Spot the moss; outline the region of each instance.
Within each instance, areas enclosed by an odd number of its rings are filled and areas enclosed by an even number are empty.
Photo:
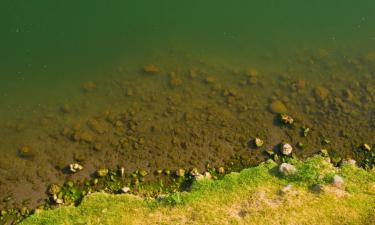
[[[278,176],[276,163],[271,160],[256,167],[246,169],[238,173],[231,173],[216,181],[206,179],[193,183],[189,192],[180,192],[155,198],[141,198],[130,194],[114,195],[102,193],[95,193],[86,197],[78,207],[68,206],[46,211],[33,215],[22,222],[22,224],[144,224],[173,224],[180,223],[199,224],[220,224],[224,221],[231,224],[352,224],[370,224],[375,221],[373,215],[375,208],[375,173],[348,165],[341,168],[335,167],[319,155],[303,162],[291,158],[287,160],[297,166],[298,171],[294,176],[286,178]],[[332,174],[338,174],[344,178],[346,190],[342,191],[349,194],[341,195],[336,192],[324,192],[317,194],[310,191],[307,186],[316,182],[329,184]],[[292,190],[286,194],[281,195],[277,194],[281,188],[290,183],[294,184]]]

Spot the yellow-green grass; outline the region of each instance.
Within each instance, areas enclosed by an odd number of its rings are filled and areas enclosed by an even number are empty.
[[[79,206],[63,206],[57,209],[44,211],[27,218],[22,224],[175,224],[362,224],[375,224],[375,171],[371,172],[349,165],[338,168],[334,167],[321,156],[316,156],[304,161],[290,160],[297,168],[297,174],[289,177],[284,177],[278,173],[277,165],[274,161],[269,161],[256,167],[246,169],[239,173],[232,173],[217,181],[205,180],[194,183],[190,192],[177,193],[160,199],[145,199],[130,194],[112,195],[104,193],[95,193],[87,196]],[[332,178],[336,173],[344,178],[344,188],[338,188],[331,184]],[[317,193],[311,190],[311,186],[318,183],[323,185],[323,191]],[[292,184],[292,189],[284,194],[279,191],[288,184]]]

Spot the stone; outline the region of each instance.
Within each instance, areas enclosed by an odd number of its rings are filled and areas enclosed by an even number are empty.
[[[287,112],[287,109],[283,102],[280,101],[280,100],[276,100],[272,102],[271,103],[269,106],[270,111],[273,113],[278,114],[283,114]]]
[[[292,165],[288,163],[282,163],[279,167],[280,174],[281,173],[285,176],[287,176],[295,174],[297,171],[297,170],[294,165]]]
[[[181,168],[176,171],[176,175],[179,177],[181,177],[185,176],[185,170]]]
[[[109,170],[104,168],[100,169],[96,172],[96,173],[98,177],[103,177],[107,176],[107,175],[109,172]]]
[[[160,70],[156,65],[152,64],[148,64],[143,67],[143,71],[148,74],[156,74],[160,72]]]
[[[285,194],[291,191],[293,186],[290,184],[286,185],[288,186],[283,187],[280,191],[281,194]]]
[[[130,188],[128,187],[124,187],[119,190],[123,193],[127,193],[130,192]]]
[[[289,155],[291,154],[293,149],[291,145],[288,143],[286,143],[282,145],[281,152],[283,155]]]
[[[75,173],[79,171],[83,170],[83,166],[77,163],[74,163],[69,165],[69,170],[70,172]]]
[[[257,137],[257,138],[254,139],[254,145],[259,148],[260,147],[262,147],[264,143],[264,141]]]
[[[347,160],[343,160],[341,164],[341,166],[351,165],[352,166],[356,166],[356,161],[353,159],[345,159]]]
[[[340,188],[340,189],[343,188],[344,184],[344,180],[341,176],[337,175],[336,174],[333,178],[332,183],[335,187]]]

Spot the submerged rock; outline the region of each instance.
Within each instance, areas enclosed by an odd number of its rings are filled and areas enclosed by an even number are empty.
[[[297,170],[295,166],[288,163],[283,163],[279,166],[279,170],[281,174],[282,173],[285,176],[293,175],[294,174],[298,171]]]
[[[19,149],[19,153],[18,153],[20,157],[25,158],[29,158],[34,156],[32,149],[30,146],[25,146],[27,145],[23,146]]]
[[[273,113],[278,114],[283,114],[287,112],[287,109],[283,102],[280,101],[280,100],[276,100],[272,102],[271,103],[269,106],[270,111]]]
[[[327,99],[330,93],[329,90],[323,87],[317,87],[316,89],[315,87],[314,94],[317,100],[323,101]]]
[[[156,74],[160,72],[160,70],[156,65],[152,64],[148,64],[143,67],[143,71],[148,74]]]
[[[92,91],[96,89],[97,87],[97,86],[94,82],[90,81],[87,82],[82,85],[83,90],[86,92]]]

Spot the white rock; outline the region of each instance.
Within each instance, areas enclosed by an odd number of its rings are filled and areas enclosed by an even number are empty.
[[[63,199],[58,198],[57,195],[53,195],[53,199],[56,204],[63,204]]]
[[[282,163],[279,168],[279,171],[285,176],[287,176],[295,174],[297,170],[294,166],[288,163]]]
[[[204,178],[207,179],[212,179],[212,176],[209,172],[205,172],[204,174]]]
[[[338,188],[342,188],[344,185],[344,180],[341,176],[337,175],[336,174],[333,178],[332,184],[336,187]]]
[[[128,187],[124,187],[120,189],[122,193],[128,193],[130,190],[130,188]]]
[[[284,143],[281,150],[282,154],[286,155],[290,155],[291,154],[293,149],[292,147],[289,143],[285,143],[285,145]]]
[[[69,165],[69,170],[73,173],[75,173],[79,171],[83,170],[83,166],[77,163],[74,163]]]

